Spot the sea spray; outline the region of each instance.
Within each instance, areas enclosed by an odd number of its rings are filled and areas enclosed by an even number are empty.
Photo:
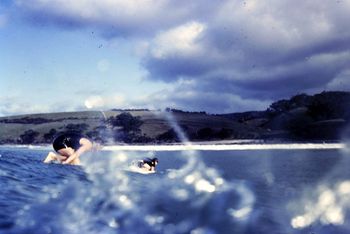
[[[293,234],[310,233],[349,233],[349,182],[350,174],[348,167],[350,158],[340,150],[322,150],[222,151],[202,151],[200,160],[181,176],[179,172],[188,164],[185,158],[186,151],[177,152],[161,151],[153,152],[137,151],[101,151],[83,156],[83,167],[41,163],[41,159],[47,154],[46,150],[0,147],[1,159],[0,168],[5,173],[1,173],[0,226],[0,233],[128,233],[132,232],[165,233],[269,233],[289,233]],[[156,174],[144,175],[132,172],[128,169],[129,162],[147,156],[154,156],[160,159]],[[265,177],[266,172],[271,176]]]
[[[312,225],[316,223],[324,225],[332,225],[339,226],[344,224],[348,211],[350,208],[350,180],[345,180],[333,185],[320,185],[315,189],[309,192],[308,196],[301,199],[302,204],[295,203],[293,207],[303,207],[297,211],[293,211],[297,214],[292,218],[290,223],[293,228],[298,229],[302,229]]]
[[[45,194],[38,198],[38,202],[30,206],[26,206],[19,214],[14,231],[16,233],[28,233],[32,232],[55,233],[165,233],[169,234],[182,233],[243,233],[254,212],[255,196],[245,181],[226,181],[217,170],[204,164],[196,150],[186,150],[176,154],[184,163],[177,169],[168,168],[151,175],[143,175],[131,172],[127,167],[133,160],[143,157],[143,153],[115,151],[91,153],[82,158],[83,167],[88,176],[88,180],[83,183],[77,180],[66,180],[61,185],[45,188]],[[167,119],[179,137],[187,146],[191,145],[187,138],[170,113]]]
[[[289,226],[291,230],[294,230],[294,233],[303,233],[307,230],[312,230],[312,233],[328,234],[329,233],[349,233],[350,231],[349,221],[350,211],[350,185],[348,165],[350,165],[350,160],[349,156],[350,152],[350,130],[348,127],[344,132],[340,151],[343,156],[332,168],[323,179],[311,188],[309,187],[304,188],[301,195],[297,198],[289,202],[288,206],[290,213],[289,221],[290,220]]]
[[[114,143],[115,142],[114,137],[115,139],[115,131],[113,128],[112,124],[109,122],[107,117],[104,111],[100,110],[102,111],[100,111],[103,117],[102,126],[104,126],[103,128],[98,130],[98,134],[102,137],[101,138],[104,142],[104,144],[110,145]]]
[[[255,198],[248,185],[242,181],[227,181],[213,168],[208,167],[201,161],[188,167],[187,162],[178,169],[166,169],[151,175],[144,175],[131,172],[127,167],[131,161],[142,156],[141,152],[113,152],[105,153],[98,152],[82,158],[85,172],[87,173],[88,179],[84,181],[73,179],[64,179],[59,185],[46,187],[41,195],[37,197],[37,202],[22,209],[19,213],[13,233],[133,233],[188,233],[192,232],[213,233],[231,233],[235,231],[241,234],[253,212]],[[186,173],[178,173],[182,168],[186,168]]]
[[[196,163],[191,169],[187,169],[188,174],[176,173],[176,169],[157,174],[145,176],[128,172],[123,165],[133,158],[139,157],[139,155],[127,154],[118,152],[105,157],[105,158],[87,169],[93,181],[98,181],[95,188],[97,192],[105,191],[103,197],[104,205],[99,205],[100,209],[95,214],[110,225],[103,228],[106,233],[113,226],[114,231],[122,233],[138,232],[147,233],[188,233],[194,230],[210,230],[218,233],[229,230],[236,230],[244,227],[244,221],[249,219],[254,203],[254,196],[248,187],[242,182],[226,182],[215,169],[207,167],[204,163]]]
[[[167,111],[162,111],[161,114],[161,116],[165,118],[169,124],[173,129],[179,138],[180,142],[181,142],[186,145],[191,145],[190,140],[189,142],[188,138],[185,133],[181,128],[177,122],[175,118],[171,112]]]
[[[172,113],[168,111],[165,111],[161,112],[162,116],[166,119],[169,124],[173,129],[179,138],[182,144],[184,144],[189,149],[180,154],[187,162],[184,167],[179,170],[172,175],[174,177],[182,177],[185,175],[189,174],[189,171],[193,170],[195,168],[196,164],[199,164],[199,157],[197,151],[191,149],[191,143],[183,130],[179,125]]]

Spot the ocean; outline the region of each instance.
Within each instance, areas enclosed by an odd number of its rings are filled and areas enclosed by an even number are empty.
[[[232,148],[221,145],[210,148],[188,148],[154,147],[149,149],[113,147],[82,155],[82,166],[75,166],[55,164],[44,164],[42,161],[50,149],[46,147],[0,147],[0,233],[152,233],[167,234],[188,233],[192,234],[273,233],[293,234],[298,233],[316,234],[329,233],[350,233],[350,154],[344,147],[299,147],[292,145],[285,147],[247,147],[243,145]],[[155,174],[141,174],[129,169],[132,162],[145,157],[156,157],[160,160]]]

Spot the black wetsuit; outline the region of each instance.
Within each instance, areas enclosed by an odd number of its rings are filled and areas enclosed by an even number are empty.
[[[150,159],[152,158],[146,158],[144,159],[140,162],[139,167],[143,167],[144,164],[146,164],[150,166],[152,169],[152,167],[155,168],[156,164],[157,161],[158,163],[158,159],[156,158]]]
[[[75,150],[79,149],[81,145],[80,144],[80,139],[84,137],[83,136],[79,134],[73,133],[66,133],[68,134],[64,134],[60,135],[54,139],[53,143],[53,147],[55,150],[56,151],[60,150],[60,149],[69,147],[74,149]]]

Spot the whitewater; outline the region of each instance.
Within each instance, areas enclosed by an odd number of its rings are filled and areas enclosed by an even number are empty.
[[[346,149],[346,143],[277,143],[264,143],[263,141],[249,140],[236,140],[232,141],[220,141],[198,142],[175,143],[167,144],[126,144],[104,145],[95,145],[95,150],[106,151],[187,151],[215,150],[213,151],[221,150],[261,150],[284,149],[288,149],[292,150],[297,149]],[[0,147],[4,148],[8,147],[13,148],[23,148],[43,150],[52,150],[52,145],[2,145]]]

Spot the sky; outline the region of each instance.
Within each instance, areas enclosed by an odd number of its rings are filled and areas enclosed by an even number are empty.
[[[265,109],[274,101],[302,93],[313,94],[324,91],[350,91],[350,12],[350,0],[298,0],[294,1],[278,0],[261,1],[255,0],[172,0],[0,0],[0,116],[5,116],[29,113],[136,108],[161,109],[168,107],[190,111],[205,111],[209,113],[226,113]]]

